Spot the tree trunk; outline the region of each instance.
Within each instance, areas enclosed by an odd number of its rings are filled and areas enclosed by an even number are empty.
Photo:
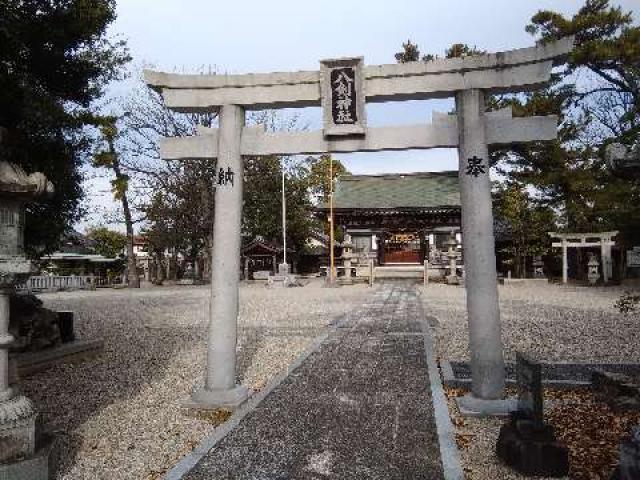
[[[131,225],[130,218],[127,222],[127,254],[128,288],[139,288],[140,286],[139,276],[137,271],[137,267],[136,260],[133,247],[133,230]],[[123,200],[123,206],[127,202]],[[125,217],[127,216],[125,213]]]
[[[165,272],[166,274],[165,268],[163,264],[163,256],[161,253],[157,253],[154,257],[155,265],[156,265],[155,272],[155,283],[159,285],[164,281],[166,277]]]
[[[123,191],[121,200],[124,214],[127,240],[126,246],[127,252],[127,262],[128,284],[128,288],[140,288],[140,283],[137,268],[133,244],[134,238],[133,226],[131,214],[126,193],[126,191]],[[113,154],[113,168],[117,181],[124,177],[121,172],[119,162],[115,153],[115,149],[110,145],[111,150]]]

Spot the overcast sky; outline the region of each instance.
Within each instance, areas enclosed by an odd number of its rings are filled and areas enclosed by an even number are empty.
[[[254,1],[184,0],[118,0],[117,17],[109,33],[127,40],[135,65],[151,64],[158,70],[198,71],[211,68],[220,73],[238,73],[307,70],[317,70],[321,59],[363,55],[366,64],[395,63],[394,55],[409,37],[425,53],[441,54],[453,43],[466,43],[491,52],[531,46],[535,41],[524,29],[532,14],[546,8],[572,15],[583,4],[584,0],[413,0],[357,0],[326,0],[320,1],[288,0]],[[456,150],[437,150],[337,155],[353,173],[407,172],[449,170],[458,168]],[[372,126],[422,123],[430,120],[432,109],[447,111],[453,105],[451,101],[397,102],[367,106],[368,123]],[[321,128],[320,109],[304,109],[303,118],[313,128]],[[637,21],[640,0],[619,0],[612,2],[634,12]],[[126,85],[113,87],[112,91],[123,93]]]

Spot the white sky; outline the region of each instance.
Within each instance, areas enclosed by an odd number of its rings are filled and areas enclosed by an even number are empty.
[[[117,7],[118,18],[110,28],[111,35],[126,39],[133,57],[133,65],[152,64],[159,70],[195,71],[211,67],[221,73],[244,73],[319,69],[320,59],[350,56],[364,56],[366,64],[395,63],[394,55],[409,37],[423,52],[441,54],[453,43],[466,43],[491,52],[531,46],[535,41],[523,28],[537,10],[546,9],[572,14],[580,8],[585,0],[394,0],[326,0],[313,2],[302,0],[229,0],[119,0]],[[457,169],[456,150],[437,150],[336,155],[352,173],[413,172]],[[369,105],[367,109],[368,123],[373,126],[429,122],[432,109],[447,111],[453,105],[450,100],[407,102]],[[87,185],[87,192],[93,193],[88,201],[93,205],[108,202],[106,183],[95,181]],[[321,128],[319,109],[305,109],[302,118],[313,128]],[[621,5],[625,11],[633,10],[637,22],[640,0],[613,0],[614,4]],[[126,93],[127,85],[113,85],[111,92]]]

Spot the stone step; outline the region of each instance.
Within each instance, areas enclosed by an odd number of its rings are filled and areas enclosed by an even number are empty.
[[[424,272],[424,267],[421,265],[386,265],[375,267],[374,274],[376,278],[423,278]]]

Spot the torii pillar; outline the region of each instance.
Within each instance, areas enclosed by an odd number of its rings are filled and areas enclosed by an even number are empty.
[[[241,136],[245,121],[245,113],[242,107],[235,105],[225,105],[220,108],[219,117],[218,160],[216,168],[219,172],[217,180],[215,194],[211,280],[211,297],[207,351],[207,366],[204,386],[193,393],[188,407],[205,409],[210,408],[236,408],[247,399],[248,391],[245,386],[236,384],[236,365],[237,323],[239,308],[239,280],[241,249],[241,231],[243,184],[243,163],[241,153]]]
[[[493,414],[508,408],[508,404],[501,401],[504,396],[505,374],[497,282],[496,264],[488,149],[486,137],[486,130],[484,92],[478,88],[457,92],[456,99],[459,135],[459,176],[461,195],[462,231],[464,240],[467,304],[471,362],[472,384],[471,394],[462,398],[459,403],[462,413]]]

